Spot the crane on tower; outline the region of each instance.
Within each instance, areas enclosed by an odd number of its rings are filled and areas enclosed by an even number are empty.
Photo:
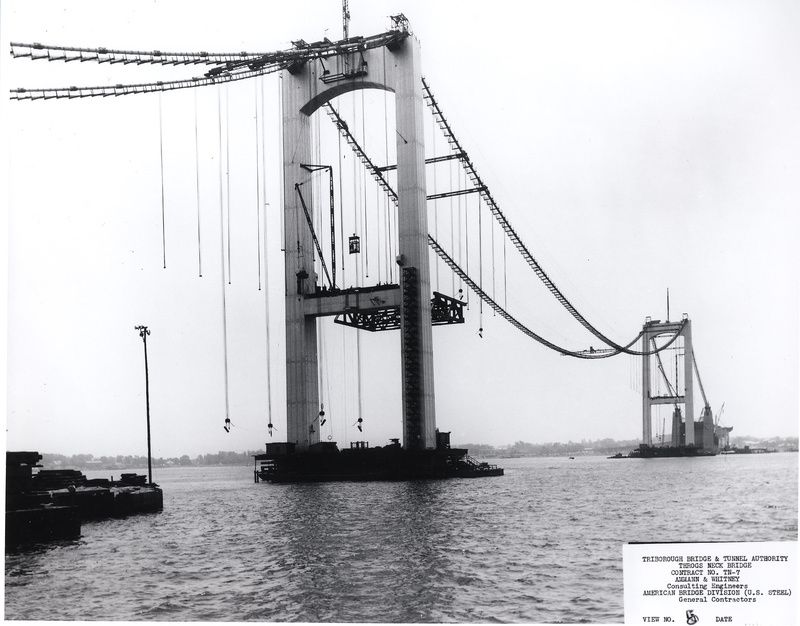
[[[692,360],[697,377],[704,403],[704,407],[700,417],[704,417],[706,414],[711,415],[712,411],[707,397],[704,388],[700,374],[697,364],[695,354],[693,349],[692,352]]]
[[[343,0],[342,4],[343,24],[343,39],[346,40],[349,38],[349,25],[350,19],[349,4],[348,0]]]

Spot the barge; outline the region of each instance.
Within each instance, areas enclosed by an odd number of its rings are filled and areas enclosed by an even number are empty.
[[[717,450],[713,448],[709,449],[701,446],[693,445],[663,446],[655,446],[644,444],[640,444],[638,448],[632,451],[629,455],[630,458],[657,458],[715,456],[717,454]]]
[[[393,439],[385,446],[370,447],[368,442],[362,441],[351,442],[349,448],[340,450],[335,442],[321,442],[311,445],[307,450],[297,451],[294,443],[267,443],[265,454],[254,455],[254,481],[281,483],[348,481],[393,481],[404,480],[487,477],[504,475],[504,470],[496,465],[477,461],[468,455],[468,449],[449,447],[449,433],[438,433],[436,449],[412,450],[403,449],[398,439]]]
[[[161,511],[163,507],[163,492],[157,484],[148,482],[145,476],[132,473],[122,474],[119,480],[89,479],[78,470],[34,470],[41,467],[38,463],[42,457],[38,452],[7,452],[5,538],[7,548],[25,543],[80,538],[82,522],[110,518],[119,518],[137,514]]]

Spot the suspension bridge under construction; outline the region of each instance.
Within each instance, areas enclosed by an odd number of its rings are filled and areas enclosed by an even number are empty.
[[[677,321],[648,320],[626,343],[611,339],[583,316],[543,269],[502,210],[448,121],[422,70],[420,46],[403,15],[393,16],[390,30],[371,37],[349,36],[346,9],[342,41],[294,42],[290,49],[266,53],[230,53],[138,51],[11,43],[11,54],[17,58],[65,62],[74,61],[129,65],[202,66],[208,68],[203,76],[185,80],[93,87],[11,90],[12,100],[65,99],[132,95],[218,85],[280,72],[282,120],[282,209],[285,301],[286,441],[267,443],[265,454],[256,457],[256,479],[274,481],[398,479],[455,476],[472,477],[501,475],[502,469],[472,460],[466,450],[451,448],[448,433],[436,429],[432,328],[465,323],[465,291],[476,297],[480,317],[485,306],[527,337],[566,357],[596,361],[627,353],[642,360],[642,456],[716,454],[724,431],[715,420],[697,371],[689,316]],[[370,447],[366,441],[355,441],[340,450],[336,442],[319,439],[326,416],[320,392],[319,319],[327,317],[357,333],[399,330],[402,407],[401,435],[385,446]],[[494,272],[496,253],[495,231],[502,237],[503,272],[507,247],[521,259],[572,318],[603,344],[603,348],[572,348],[559,345],[537,333],[508,310],[507,298],[499,297]],[[376,89],[395,94],[393,163],[387,146],[383,155],[371,154],[336,105],[339,95]],[[444,243],[429,229],[429,205],[441,199],[471,200],[477,205],[478,233]],[[362,169],[362,186],[369,179],[382,196],[368,211],[365,191],[362,215],[346,222],[340,179],[337,208],[335,178],[342,168],[341,143],[345,142]],[[339,162],[321,163],[312,117],[320,110],[330,118],[339,137]],[[428,192],[425,169],[445,164],[461,168],[449,190]],[[426,107],[449,149],[445,154],[426,155],[424,119]],[[652,406],[674,404],[670,437],[654,435]],[[450,295],[432,288],[431,258],[451,272],[453,291]],[[358,271],[348,283],[348,264],[369,262],[369,253],[383,265],[370,285]],[[694,420],[694,380],[697,375],[704,403],[699,421]],[[461,253],[462,241],[466,248],[477,243],[478,268]],[[675,352],[669,374],[661,356]],[[267,428],[270,438],[275,430],[270,406]],[[654,391],[655,381],[664,381],[666,392]],[[484,264],[492,270],[491,287],[485,277]],[[361,432],[363,419],[359,411],[357,426]]]

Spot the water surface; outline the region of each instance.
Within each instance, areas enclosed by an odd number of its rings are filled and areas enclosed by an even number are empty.
[[[632,541],[736,541],[797,540],[798,456],[789,452],[776,454],[686,459],[525,458],[496,460],[507,469],[505,477],[393,483],[337,483],[302,485],[253,484],[251,467],[200,467],[157,469],[153,478],[165,489],[163,513],[83,524],[82,539],[6,555],[5,619],[364,622],[622,622],[622,545]]]

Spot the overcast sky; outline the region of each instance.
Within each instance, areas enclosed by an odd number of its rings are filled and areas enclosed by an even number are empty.
[[[646,316],[666,318],[665,289],[670,288],[672,319],[691,316],[697,360],[712,409],[741,436],[797,435],[798,412],[800,137],[800,9],[796,2],[394,2],[351,0],[351,34],[374,34],[388,29],[388,15],[403,12],[421,43],[423,70],[448,120],[513,226],[562,291],[591,322],[619,342],[636,336]],[[64,101],[2,102],[8,218],[8,448],[67,453],[130,454],[145,453],[143,354],[135,324],[149,324],[153,453],[158,456],[260,448],[267,439],[265,292],[258,289],[255,110],[262,83],[197,89],[199,161],[194,165],[194,92],[162,95],[167,268],[163,270],[158,95]],[[565,358],[537,344],[485,309],[482,338],[477,300],[471,298],[465,326],[433,329],[437,424],[458,442],[513,443],[641,436],[640,362],[631,356],[591,362]],[[146,50],[269,51],[287,48],[294,39],[341,38],[340,2],[31,2],[2,2],[2,93],[13,87],[51,87],[142,82],[200,75],[203,69],[33,62],[9,58],[8,41]],[[285,433],[280,220],[278,76],[263,80],[272,394],[276,441]],[[362,334],[363,438],[376,445],[400,434],[399,333]],[[562,309],[508,247],[508,310],[541,335],[577,350],[600,344]],[[321,434],[340,442],[356,439],[357,384],[354,331],[345,332],[328,319],[321,325],[327,354],[322,380],[330,421]],[[225,413],[218,159],[218,93],[228,106],[231,188],[231,283],[226,290],[231,434],[222,431]],[[384,94],[370,93],[362,104],[345,95],[339,104],[351,121],[364,120],[367,147],[380,165],[384,160]],[[339,146],[325,115],[319,120],[320,158],[332,162]],[[200,174],[203,278],[199,277],[195,177]],[[449,203],[436,203],[428,225],[449,228]],[[444,153],[445,144],[427,119],[428,155]],[[370,187],[366,206],[380,212],[383,202]],[[440,290],[451,294],[450,275],[440,268]],[[502,265],[495,263],[495,288],[500,300]],[[436,187],[442,191],[447,170],[438,169]],[[344,171],[352,174],[352,156],[347,150]],[[696,390],[696,415],[703,406]]]

